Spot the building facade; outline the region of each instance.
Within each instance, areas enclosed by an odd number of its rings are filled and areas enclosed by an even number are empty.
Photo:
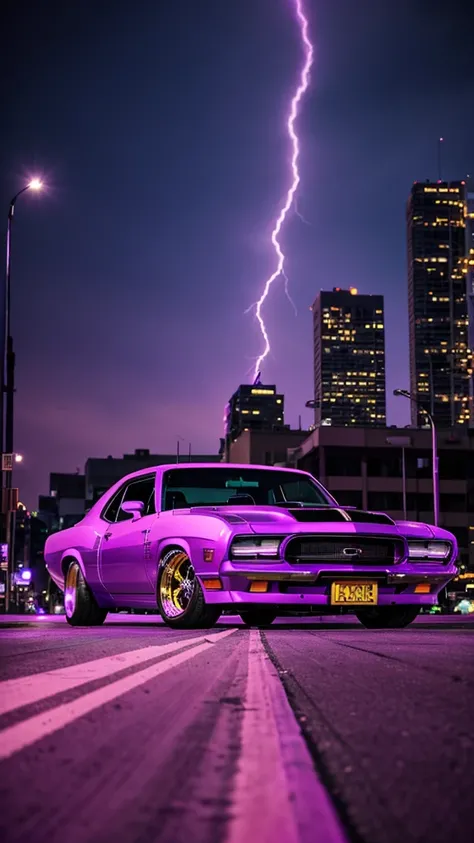
[[[57,529],[68,528],[83,518],[85,510],[85,476],[78,471],[74,474],[56,473],[50,473],[50,496],[56,503],[56,509],[58,521]]]
[[[470,363],[468,331],[468,309],[466,283],[466,187],[464,182],[440,182],[415,183],[412,187],[407,208],[409,328],[410,370],[410,391],[425,401],[438,426],[449,427],[469,424],[469,399]],[[418,409],[412,404],[412,425],[418,424]]]
[[[221,458],[218,454],[210,455],[200,455],[188,454],[183,455],[179,453],[162,455],[150,454],[149,449],[138,449],[132,454],[126,454],[121,458],[115,458],[111,456],[104,458],[89,458],[86,463],[85,470],[85,486],[86,508],[94,502],[116,482],[126,475],[145,468],[181,462],[185,463],[220,462]]]
[[[375,429],[371,427],[350,429],[321,426],[309,433],[296,430],[274,431],[246,431],[235,442],[230,453],[232,462],[252,464],[283,464],[310,472],[321,481],[341,505],[386,512],[396,520],[409,520],[433,523],[432,441],[430,429],[388,427]],[[456,534],[460,549],[460,563],[474,573],[474,430],[457,428],[438,431],[438,446],[440,489],[440,525]]]
[[[336,287],[332,292],[321,291],[312,306],[313,318],[315,425],[324,425],[356,427],[361,426],[386,426],[385,342],[383,297],[376,295],[359,295],[357,289],[342,290]]]
[[[247,384],[240,385],[229,401],[225,413],[225,453],[228,458],[231,446],[244,431],[265,431],[280,430],[284,428],[284,396],[278,393],[275,385],[263,385],[259,381],[251,385]]]
[[[250,430],[243,431],[237,439],[230,444],[228,461],[232,463],[247,464],[273,465],[278,464],[286,465],[289,452],[299,447],[308,436],[308,432],[301,430],[286,429],[272,431]]]
[[[468,312],[468,323],[469,329],[468,338],[470,357],[469,388],[470,426],[474,428],[474,193],[469,190],[467,196],[466,235],[466,285]]]

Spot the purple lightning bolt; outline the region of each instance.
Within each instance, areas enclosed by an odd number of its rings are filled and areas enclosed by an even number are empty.
[[[273,283],[279,276],[283,276],[285,283],[285,290],[288,296],[287,284],[288,280],[284,268],[285,258],[279,239],[280,232],[293,203],[300,180],[298,165],[300,148],[298,135],[295,130],[295,122],[298,116],[300,103],[309,86],[310,80],[310,73],[313,62],[314,48],[308,34],[309,26],[303,7],[303,0],[290,0],[294,3],[305,57],[297,89],[291,101],[287,124],[287,128],[292,147],[291,167],[292,175],[292,181],[287,193],[285,202],[280,211],[271,235],[271,239],[277,256],[277,268],[265,283],[262,295],[255,305],[255,312],[265,344],[264,350],[255,362],[254,379],[258,375],[262,364],[270,351],[270,343],[267,331],[262,315],[262,307]]]

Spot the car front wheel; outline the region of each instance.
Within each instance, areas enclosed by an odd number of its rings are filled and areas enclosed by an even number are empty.
[[[190,558],[184,550],[174,549],[166,553],[161,562],[157,587],[157,598],[158,608],[163,619],[170,627],[178,629],[199,629],[212,627],[217,621],[221,614],[221,607],[206,605],[201,585],[195,574]]]
[[[100,625],[104,622],[107,615],[107,610],[99,607],[90,589],[85,580],[80,567],[76,561],[72,561],[67,571],[65,580],[64,603],[66,618],[68,623],[73,626],[93,626]]]
[[[273,623],[277,616],[277,612],[269,607],[257,607],[246,610],[243,610],[239,613],[242,620],[247,626],[267,626]]]
[[[414,621],[418,615],[420,610],[419,606],[383,606],[366,609],[361,609],[355,613],[359,621],[368,629],[397,629],[406,627]]]

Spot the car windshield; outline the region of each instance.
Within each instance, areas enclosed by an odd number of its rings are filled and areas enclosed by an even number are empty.
[[[334,505],[323,488],[308,476],[296,472],[246,468],[224,468],[182,468],[169,470],[163,475],[162,510],[182,508],[190,506],[259,505],[284,505],[315,506]]]

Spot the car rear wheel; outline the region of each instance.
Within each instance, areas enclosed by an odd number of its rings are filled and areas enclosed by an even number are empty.
[[[418,606],[382,606],[358,611],[355,613],[357,618],[366,628],[373,629],[396,629],[406,627],[414,621],[418,615],[420,610]]]
[[[64,603],[66,618],[68,623],[73,626],[91,626],[100,625],[104,622],[107,615],[107,610],[99,607],[90,589],[85,580],[80,567],[76,561],[72,561],[66,573],[64,596]]]
[[[170,627],[178,629],[195,629],[212,627],[217,621],[221,614],[221,607],[206,605],[201,585],[195,574],[194,568],[188,555],[185,551],[177,548],[168,552],[162,560],[157,585],[157,598],[158,608],[163,619]]]
[[[248,610],[243,610],[239,613],[242,620],[247,626],[266,626],[272,624],[277,617],[277,613],[274,609],[265,607],[256,607]]]

